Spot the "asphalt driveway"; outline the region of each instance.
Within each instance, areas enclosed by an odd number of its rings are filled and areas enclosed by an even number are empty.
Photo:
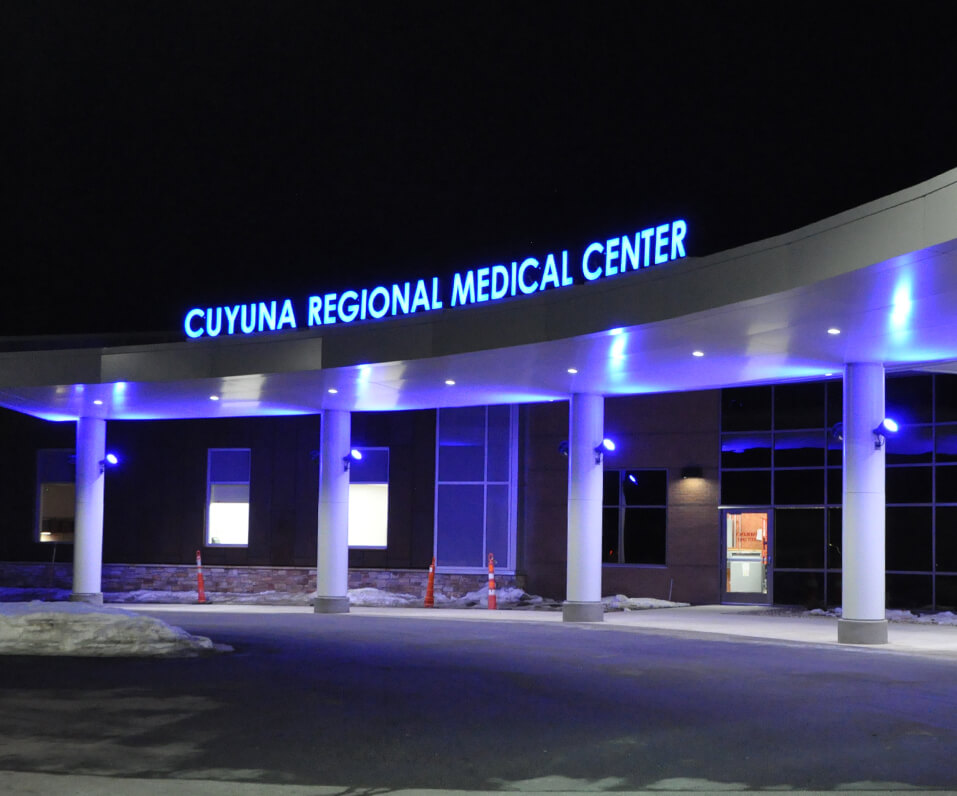
[[[166,793],[264,793],[373,793],[396,790],[704,790],[807,789],[820,790],[957,789],[957,660],[944,656],[882,654],[841,647],[690,634],[660,629],[532,621],[494,622],[388,614],[313,615],[307,612],[223,610],[217,611],[155,610],[166,621],[235,646],[233,654],[198,659],[160,660],[11,657],[0,660],[0,773],[0,789],[23,794],[29,778],[38,793],[58,782],[59,793]]]

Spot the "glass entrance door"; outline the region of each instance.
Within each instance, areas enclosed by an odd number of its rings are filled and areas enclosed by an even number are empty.
[[[766,604],[772,603],[771,584],[771,560],[768,552],[773,549],[770,538],[771,530],[770,511],[742,510],[724,510],[723,515],[723,548],[724,552],[723,601],[730,603]]]

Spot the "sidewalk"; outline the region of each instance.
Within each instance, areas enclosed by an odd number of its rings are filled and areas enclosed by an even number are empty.
[[[603,622],[576,626],[598,629],[623,629],[708,636],[730,640],[738,640],[823,645],[855,650],[957,657],[957,627],[889,622],[889,642],[885,645],[847,645],[837,643],[837,619],[832,617],[769,614],[754,606],[709,605],[606,613]],[[561,612],[553,611],[462,609],[388,608],[353,607],[349,615],[438,620],[532,622],[562,623]],[[193,605],[161,604],[128,604],[121,607],[131,610],[161,613],[178,611],[228,613],[312,613],[310,607],[224,604]]]

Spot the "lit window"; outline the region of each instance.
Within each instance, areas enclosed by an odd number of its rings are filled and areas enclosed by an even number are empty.
[[[37,461],[37,540],[43,543],[74,543],[75,492],[75,458],[74,451],[65,449],[55,450],[38,450]]]
[[[251,453],[249,449],[211,449],[208,453],[207,503],[206,545],[248,546],[249,530],[249,490]]]
[[[389,448],[357,448],[362,458],[353,460],[350,464],[348,543],[351,548],[387,548],[389,477]]]

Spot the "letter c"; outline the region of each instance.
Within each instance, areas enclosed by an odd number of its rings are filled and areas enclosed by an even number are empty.
[[[202,309],[194,308],[187,313],[184,323],[185,332],[189,338],[198,338],[204,334],[204,330],[202,326],[197,330],[192,327],[191,322],[193,318],[198,317],[202,318],[205,317],[205,313]]]
[[[594,253],[602,253],[604,250],[603,244],[596,242],[589,245],[585,251],[582,258],[582,271],[585,278],[589,281],[593,281],[600,277],[602,273],[601,267],[593,271],[589,267],[589,258]]]
[[[518,270],[518,278],[519,288],[522,294],[528,295],[538,290],[539,285],[537,280],[530,285],[525,281],[525,273],[528,268],[537,269],[541,266],[535,258],[529,257],[524,260]]]

